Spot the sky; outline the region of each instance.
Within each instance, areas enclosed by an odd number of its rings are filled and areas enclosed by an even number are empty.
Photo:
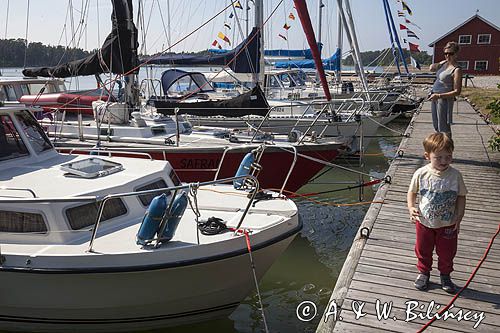
[[[111,0],[0,0],[0,38],[27,38],[31,42],[40,42],[51,45],[70,45],[89,50],[97,48],[110,31]],[[228,9],[198,30],[194,31],[230,4],[230,0],[140,0],[134,0],[135,18],[140,17],[136,14],[142,9],[141,17],[144,24],[136,23],[140,31],[140,43],[143,48],[144,53],[151,54],[168,49],[173,44],[171,50],[178,52],[185,51],[197,51],[209,48],[214,40],[218,40],[223,48],[231,48],[240,41],[245,29],[245,22],[240,20],[241,31],[238,27],[237,21],[229,16],[233,9]],[[405,0],[413,13],[406,18],[420,27],[408,26],[420,39],[409,39],[412,43],[419,44],[421,50],[433,53],[428,45],[478,12],[482,17],[500,27],[500,0]],[[264,20],[269,19],[265,26],[266,48],[302,49],[308,48],[306,40],[293,6],[293,0],[264,0]],[[390,47],[382,0],[351,0],[352,12],[361,51],[378,50]],[[337,0],[322,0],[324,4],[322,19],[322,42],[324,43],[325,57],[334,52],[337,44]],[[319,0],[306,0],[315,31],[317,31],[318,4]],[[396,0],[388,0],[397,26],[401,20],[397,15],[397,9],[401,10],[401,3]],[[224,33],[232,43],[231,45],[216,37],[220,31]],[[244,19],[244,10],[234,9],[237,16]],[[253,13],[249,11],[250,30],[253,24]],[[289,18],[291,12],[297,17],[294,21]],[[287,31],[282,27],[285,23],[291,27]],[[244,7],[247,0],[240,0]],[[249,7],[253,9],[253,3],[249,2]],[[279,34],[285,36],[287,40],[282,39]],[[343,48],[348,48],[345,40]],[[224,26],[226,22],[232,29]]]

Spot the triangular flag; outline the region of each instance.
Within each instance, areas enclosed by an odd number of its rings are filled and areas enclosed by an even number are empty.
[[[398,10],[398,17],[405,17],[405,13],[401,11]]]
[[[218,48],[221,49],[222,49],[222,47],[219,43],[218,45]]]
[[[404,30],[408,29],[405,25],[401,24],[398,26],[400,26],[400,30]]]
[[[229,24],[225,23],[224,26],[229,29],[231,30],[231,28]]]
[[[289,25],[285,23],[283,27],[285,30],[289,30],[290,28],[290,26]]]
[[[421,67],[419,63],[412,57],[410,57],[412,66],[418,69],[419,70],[421,70]]]
[[[416,27],[421,30],[421,27],[420,27],[414,23],[407,19],[405,19],[405,23],[410,24]]]
[[[412,12],[408,5],[404,2],[406,1],[402,1],[402,6],[404,11],[405,10],[407,11],[409,15],[412,15]]]
[[[280,34],[278,34],[278,36],[285,40],[287,40],[287,39],[284,35]]]
[[[414,32],[408,29],[407,30],[407,36],[413,38],[420,39]]]
[[[290,13],[288,17],[290,18],[288,19],[295,20],[295,17],[293,13]]]
[[[416,52],[420,52],[419,47],[419,45],[418,44],[414,44],[410,42],[408,43],[409,45],[410,51]]]
[[[217,40],[214,40],[211,45],[215,47],[215,45],[216,47],[218,43]]]
[[[231,12],[229,16],[229,18],[233,18],[234,14]]]
[[[218,35],[218,37],[226,42],[230,45],[231,45],[231,43],[228,37],[226,36],[221,32],[219,32]]]
[[[240,2],[238,0],[234,5],[235,8],[243,9],[243,8]]]

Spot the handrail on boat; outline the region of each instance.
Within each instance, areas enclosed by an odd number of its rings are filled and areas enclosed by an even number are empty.
[[[65,150],[70,150],[68,154],[71,155],[76,151],[89,152],[89,153],[93,152],[100,153],[108,153],[108,157],[111,157],[113,152],[114,153],[125,154],[148,157],[150,160],[154,160],[151,155],[152,154],[141,152],[135,152],[123,150],[111,150],[107,148],[99,148],[93,149],[89,148],[67,147],[55,147],[58,152]]]
[[[190,188],[191,184],[188,183],[183,185],[149,190],[113,194],[109,194],[101,198],[96,220],[92,230],[92,234],[87,252],[93,252],[93,244],[96,237],[98,228],[101,220],[105,205],[110,199],[135,196],[170,191],[177,191]],[[230,182],[236,180],[251,179],[255,185],[255,189],[249,193],[251,193],[251,197],[241,217],[236,229],[240,228],[247,214],[256,195],[260,188],[260,185],[256,177],[249,175],[244,176],[240,176],[204,182],[196,183],[196,186],[205,186]]]
[[[0,187],[0,190],[4,190],[21,191],[25,191],[30,193],[33,197],[33,198],[37,198],[37,197],[33,190],[32,190],[28,188],[22,188],[4,187]]]

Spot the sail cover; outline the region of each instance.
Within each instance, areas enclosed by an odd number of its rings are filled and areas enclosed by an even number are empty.
[[[184,101],[174,99],[155,97],[151,98],[148,103],[156,107],[158,112],[167,115],[174,115],[174,109],[179,108],[178,114],[187,114],[199,116],[212,116],[239,117],[249,115],[254,115],[265,116],[269,110],[269,106],[262,90],[258,84],[250,91],[233,98],[221,100],[213,100],[197,102],[192,102],[188,100]]]
[[[249,36],[241,43],[237,47],[230,51],[217,54],[211,53],[212,54],[198,56],[192,55],[179,54],[165,55],[151,58],[145,62],[149,64],[158,64],[184,66],[228,66],[236,73],[255,73],[259,72],[260,46],[260,31],[255,26]]]
[[[297,60],[281,61],[274,64],[276,68],[315,68],[314,60]],[[326,59],[322,59],[323,65],[326,70],[331,70],[340,71],[340,62],[341,58],[340,53],[340,49],[337,50],[331,57]]]
[[[311,49],[295,50],[280,49],[277,49],[273,50],[265,50],[264,53],[265,56],[278,57],[294,57],[308,59],[312,59],[312,54]],[[323,44],[319,43],[317,44],[321,51],[322,45]]]
[[[93,54],[85,58],[52,67],[48,67],[28,68],[23,70],[23,75],[30,77],[37,77],[35,76],[66,78],[64,77],[91,75],[111,72],[117,74],[126,74],[133,70],[137,64],[137,50],[138,46],[137,35],[137,30],[133,22],[133,11],[132,0],[111,0],[113,6],[112,21],[112,31],[107,37],[100,49]]]

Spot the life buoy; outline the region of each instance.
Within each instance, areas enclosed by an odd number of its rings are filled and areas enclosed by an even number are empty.
[[[185,192],[176,197],[173,202],[170,216],[166,223],[166,227],[163,233],[160,238],[162,242],[166,242],[170,241],[173,237],[177,228],[181,218],[187,206],[188,202],[187,196]]]
[[[252,164],[255,162],[255,158],[254,153],[250,152],[245,155],[245,156],[241,162],[239,167],[235,175],[235,177],[246,176],[250,174]],[[240,189],[242,188],[245,181],[245,179],[235,179],[237,180],[233,180],[233,187],[236,189]]]
[[[158,230],[161,221],[167,207],[167,195],[164,193],[160,195],[155,197],[154,197],[148,209],[145,214],[138,232],[136,238],[136,243],[139,245],[147,245],[154,237]]]

